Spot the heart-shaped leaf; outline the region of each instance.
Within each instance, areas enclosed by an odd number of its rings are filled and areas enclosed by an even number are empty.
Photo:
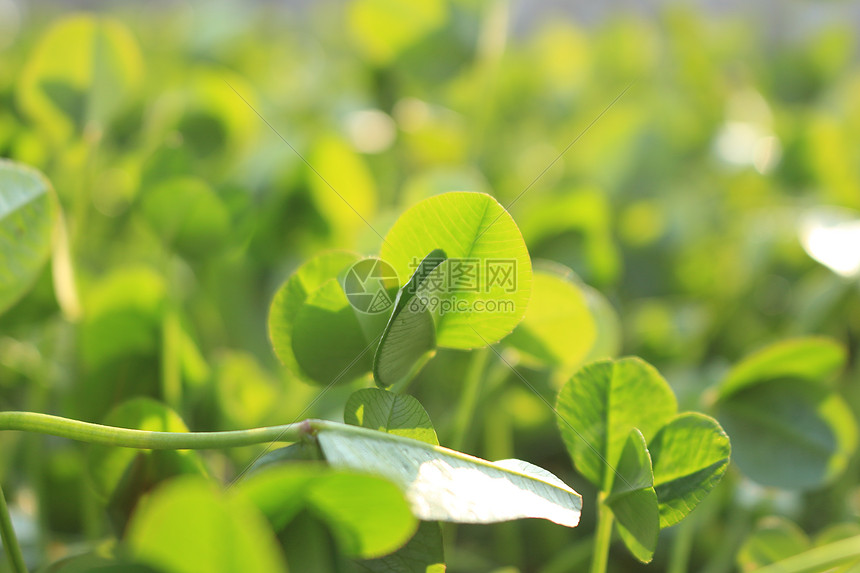
[[[199,478],[183,477],[167,483],[153,492],[135,513],[130,523],[125,543],[134,558],[173,573],[196,573],[203,571],[214,573],[232,573],[239,571],[250,573],[286,573],[287,569],[271,528],[259,511],[239,495],[226,496],[214,488],[212,484]]]
[[[689,514],[720,481],[728,466],[731,450],[729,438],[715,419],[699,413],[685,413],[677,416],[664,426],[650,442],[649,449],[653,463],[654,483],[660,509],[660,528],[668,527],[680,521]]]
[[[637,427],[647,440],[653,437],[661,427],[675,415],[677,408],[676,398],[668,384],[653,367],[639,358],[632,357],[611,361],[600,361],[585,366],[570,379],[560,391],[557,400],[558,426],[568,451],[578,471],[603,491],[608,491],[612,484],[613,470],[632,429]]]
[[[441,347],[467,349],[495,343],[511,332],[525,314],[531,291],[531,263],[525,243],[513,219],[492,196],[480,193],[452,192],[431,197],[413,206],[398,219],[387,235],[381,249],[381,258],[393,266],[402,282],[411,276],[425,255],[435,249],[442,249],[449,258],[437,267],[424,282],[423,290],[430,301],[428,305],[435,320],[437,344]]]
[[[343,251],[329,251],[311,259],[298,268],[278,290],[270,308],[268,321],[269,335],[276,355],[293,373],[308,378],[307,374],[302,372],[293,352],[292,341],[296,316],[309,296],[331,279],[336,279],[345,273],[347,268],[359,259],[358,255]]]
[[[408,395],[394,393],[374,388],[365,388],[357,391],[351,395],[346,404],[344,414],[344,421],[348,424],[385,432],[421,441],[435,445],[439,444],[437,436],[429,416],[418,400]]]
[[[645,563],[650,562],[656,547],[660,526],[660,521],[657,496],[655,492],[651,461],[644,437],[638,429],[633,428],[621,452],[621,456],[615,469],[612,487],[604,503],[610,508],[615,518],[619,534],[627,547],[636,558]]]
[[[376,382],[383,387],[392,385],[409,378],[431,357],[436,347],[435,327],[432,316],[427,306],[418,294],[424,282],[433,270],[447,258],[444,251],[436,249],[426,256],[405,286],[398,292],[394,305],[394,310],[389,318],[374,357],[373,371]]]
[[[374,473],[386,477],[398,485],[405,494],[415,516],[426,521],[450,521],[462,523],[491,523],[523,518],[542,518],[570,527],[578,525],[582,497],[551,474],[510,468],[510,461],[497,464],[445,448],[389,434],[327,422],[316,422],[317,437],[326,459],[331,465]]]
[[[269,520],[277,531],[283,529],[302,509],[307,508],[328,525],[341,550],[348,555],[359,558],[374,558],[390,553],[404,544],[415,533],[417,524],[401,491],[392,483],[380,477],[349,471],[335,471],[320,465],[294,463],[263,470],[242,482],[240,490]]]
[[[0,262],[0,315],[18,300],[31,287],[49,256],[56,209],[48,180],[37,171],[11,161],[0,159]]]

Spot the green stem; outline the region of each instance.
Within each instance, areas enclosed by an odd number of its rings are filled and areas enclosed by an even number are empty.
[[[209,432],[160,432],[118,428],[32,412],[7,411],[0,413],[0,431],[7,430],[30,431],[91,443],[110,446],[146,449],[211,449],[244,446],[274,441],[294,442],[312,433],[316,426],[314,421],[308,420],[293,424],[233,431]]]
[[[613,516],[609,509],[604,503],[604,494],[601,493],[598,497],[597,505],[598,509],[598,518],[596,531],[594,540],[592,560],[590,573],[605,573],[607,568],[609,550],[611,542],[613,521]]]
[[[463,390],[454,421],[451,439],[449,441],[449,448],[456,450],[462,450],[470,424],[474,416],[485,367],[490,355],[490,348],[473,349],[470,363],[464,381]]]
[[[23,558],[23,554],[12,525],[11,517],[1,486],[0,489],[0,538],[2,538],[3,546],[12,569],[13,573],[27,573],[27,568]]]

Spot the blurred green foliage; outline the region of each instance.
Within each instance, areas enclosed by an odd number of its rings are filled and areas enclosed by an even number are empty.
[[[280,365],[267,340],[267,315],[278,286],[302,263],[329,247],[373,254],[398,215],[420,200],[449,190],[488,191],[509,209],[541,271],[533,293],[543,306],[572,289],[560,316],[578,317],[587,305],[600,329],[586,332],[599,350],[563,345],[570,324],[553,324],[551,307],[527,319],[506,345],[504,354],[549,401],[562,382],[546,365],[573,368],[587,357],[639,354],[664,372],[684,411],[749,401],[762,410],[775,403],[759,385],[727,400],[717,388],[734,362],[777,339],[808,334],[832,335],[848,350],[846,365],[827,388],[800,385],[773,416],[791,417],[796,400],[813,424],[825,414],[809,405],[839,403],[839,434],[860,411],[857,357],[860,323],[857,273],[834,272],[833,257],[858,257],[857,233],[825,252],[811,248],[803,223],[822,206],[841,208],[850,221],[860,218],[860,83],[855,29],[847,19],[794,34],[763,34],[758,20],[670,8],[649,16],[619,14],[588,26],[548,10],[527,26],[514,26],[511,3],[445,0],[324,2],[295,12],[273,3],[181,3],[94,5],[94,12],[71,14],[65,4],[0,2],[0,156],[31,165],[50,178],[62,224],[51,240],[53,256],[29,293],[0,317],[0,408],[45,411],[99,422],[128,398],[162,400],[167,422],[204,430],[244,428],[312,416],[338,418],[351,391],[369,385],[366,378],[320,393]],[[766,563],[756,549],[770,537],[813,535],[833,523],[857,523],[860,513],[857,454],[844,438],[837,464],[816,458],[823,469],[810,478],[756,484],[756,469],[735,468],[694,515],[693,534],[670,529],[657,547],[652,568],[661,570],[674,562],[673,542],[692,535],[690,565],[714,573]],[[442,349],[411,384],[446,446],[455,440],[465,451],[490,459],[520,456],[554,472],[591,499],[595,491],[571,467],[550,410],[501,361],[493,360],[468,412],[461,407],[468,352]],[[14,509],[39,526],[30,546],[33,563],[75,552],[77,542],[102,538],[112,529],[86,476],[87,455],[79,445],[25,436],[1,435],[0,472]],[[508,565],[527,571],[567,571],[586,563],[594,508],[585,506],[581,528],[572,531],[533,521],[446,530],[449,571],[490,571]],[[245,508],[186,478],[188,513],[206,510],[227,521]],[[214,477],[230,480],[261,452],[252,447],[203,455]],[[166,492],[138,520],[133,538],[140,552],[156,551],[159,541],[143,528],[175,492]],[[759,515],[779,513],[801,524],[761,529],[737,552]],[[140,460],[141,480],[159,471],[193,473],[196,462],[177,458],[174,468]],[[535,349],[529,328],[542,322],[557,330],[549,346]],[[614,570],[631,571],[640,566],[620,551],[613,554]],[[237,550],[254,552],[262,540],[237,536]],[[267,546],[258,550],[262,567],[282,559]],[[576,276],[553,271],[553,263],[568,266]],[[627,86],[629,90],[590,125]]]

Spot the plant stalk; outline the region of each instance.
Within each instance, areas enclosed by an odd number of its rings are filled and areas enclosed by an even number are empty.
[[[27,573],[27,568],[24,560],[22,551],[13,527],[9,510],[1,486],[0,488],[0,538],[2,538],[3,548],[6,554],[12,570],[15,573]]]
[[[461,450],[466,440],[470,425],[474,417],[485,368],[490,355],[490,348],[483,348],[473,350],[464,382],[463,390],[455,417],[453,430],[449,445],[454,450]]]
[[[31,431],[101,445],[145,449],[212,449],[244,446],[275,441],[295,442],[312,433],[313,428],[309,421],[291,424],[233,431],[207,432],[161,432],[119,428],[69,419],[51,415],[31,412],[8,411],[0,413],[0,431],[5,430]]]
[[[605,494],[600,493],[597,502],[597,526],[594,539],[593,552],[590,573],[605,573],[607,568],[608,557],[611,541],[614,517],[604,502]]]

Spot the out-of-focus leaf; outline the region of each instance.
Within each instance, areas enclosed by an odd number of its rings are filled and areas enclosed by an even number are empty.
[[[381,64],[389,63],[402,51],[412,45],[443,24],[447,18],[447,4],[442,0],[415,0],[414,2],[402,3],[395,0],[358,0],[350,5],[349,14],[350,32],[358,47],[368,60]]]
[[[585,296],[578,286],[557,273],[542,269],[536,270],[533,276],[533,295],[524,319],[505,341],[522,352],[525,358],[543,366],[561,369],[569,374],[589,353],[595,342],[597,328]]]
[[[115,524],[122,528],[141,496],[161,482],[177,475],[186,474],[206,474],[205,469],[197,453],[192,450],[140,450],[90,445],[87,466],[96,492],[108,502],[108,510]],[[176,413],[157,401],[147,398],[135,398],[120,405],[110,412],[103,422],[107,425],[151,431],[187,432],[187,427]]]
[[[339,138],[325,137],[320,139],[310,153],[308,161],[318,173],[308,170],[307,175],[313,201],[328,223],[330,231],[337,243],[350,243],[355,237],[356,233],[364,228],[375,214],[377,203],[377,189],[371,172],[364,159]]]
[[[363,375],[371,370],[374,349],[378,340],[367,341],[355,312],[337,279],[330,279],[306,299],[296,314],[292,334],[292,351],[300,368],[314,382],[325,385],[336,382],[345,383]]]
[[[383,387],[392,385],[410,377],[431,357],[436,345],[435,327],[432,316],[424,301],[418,295],[423,283],[436,267],[444,262],[446,255],[441,249],[436,249],[426,256],[405,286],[398,292],[392,312],[385,327],[374,357],[373,369],[375,381]]]
[[[559,393],[557,401],[558,426],[568,451],[578,471],[597,486],[605,490],[610,487],[613,474],[611,468],[615,467],[632,429],[637,428],[647,440],[653,438],[657,431],[675,415],[677,408],[676,399],[669,385],[652,366],[637,358],[624,358],[614,361],[601,361],[585,366],[568,381]]]
[[[644,437],[635,427],[627,439],[615,470],[611,489],[604,503],[610,508],[616,519],[616,525],[620,535],[626,546],[637,559],[645,563],[650,562],[656,547],[660,526],[660,520],[657,496],[655,492],[651,461]]]
[[[752,571],[801,553],[811,546],[809,539],[805,533],[794,523],[782,517],[772,516],[762,520],[744,542],[737,554],[736,559],[737,565],[744,573]]]
[[[180,177],[163,182],[145,194],[142,207],[144,215],[165,243],[188,255],[199,256],[216,252],[223,246],[230,232],[230,214],[221,200],[203,180],[187,177]]]
[[[532,276],[530,257],[515,221],[493,197],[481,193],[453,192],[432,197],[415,205],[399,218],[387,235],[381,250],[381,257],[395,268],[401,280],[411,276],[423,258],[434,249],[442,249],[449,258],[434,269],[421,286],[421,296],[426,296],[436,324],[437,345],[441,347],[468,349],[494,343],[508,334],[519,322],[525,314],[531,291]]]
[[[660,429],[648,446],[653,464],[654,486],[659,503],[661,528],[669,527],[685,518],[720,481],[728,466],[731,450],[729,438],[714,419],[699,413],[685,413],[677,416]]]
[[[299,267],[280,288],[275,296],[270,309],[268,318],[269,334],[275,353],[281,361],[297,375],[303,375],[293,353],[292,342],[296,316],[309,296],[319,289],[330,279],[337,279],[354,263],[359,259],[358,255],[341,251],[329,251],[309,260]]]
[[[349,471],[333,471],[322,466],[301,464],[288,464],[263,471],[242,482],[241,492],[263,512],[277,530],[283,529],[301,509],[306,508],[319,517],[328,525],[341,550],[348,555],[360,558],[374,558],[390,553],[405,543],[414,534],[417,524],[402,494],[396,485],[380,477]]]
[[[426,521],[449,521],[463,523],[489,523],[524,518],[542,518],[570,527],[578,525],[582,498],[557,478],[544,471],[531,471],[521,464],[510,470],[511,459],[497,464],[445,448],[391,435],[326,423],[316,436],[330,465],[378,474],[392,480],[405,494],[415,516]]]
[[[756,384],[734,393],[718,403],[718,418],[732,439],[733,459],[744,474],[762,485],[792,489],[812,489],[821,486],[843,471],[857,443],[857,425],[849,407],[839,395],[819,385],[796,379],[780,379]]]
[[[59,21],[44,34],[26,65],[17,84],[17,97],[23,111],[43,130],[56,140],[61,141],[82,130],[84,123],[92,119],[104,125],[136,91],[142,76],[142,58],[135,39],[123,24],[111,18],[80,14],[67,17]]]
[[[376,573],[442,573],[446,571],[441,525],[437,522],[421,521],[415,534],[402,548],[391,554],[377,559],[359,561],[359,564],[367,570]]]
[[[735,366],[720,386],[720,396],[725,397],[757,383],[780,378],[792,378],[820,382],[833,375],[844,366],[846,358],[845,348],[834,340],[822,337],[809,337],[787,340],[773,344],[752,354]]]
[[[226,496],[215,489],[213,485],[198,478],[184,477],[167,483],[152,493],[133,516],[124,542],[134,558],[174,573],[196,573],[203,571],[214,573],[232,573],[239,571],[250,573],[286,573],[287,569],[271,528],[260,513],[240,495]]]
[[[429,416],[419,401],[408,395],[395,393],[373,388],[365,388],[357,391],[351,395],[346,404],[344,412],[344,421],[349,424],[385,432],[429,443],[435,445],[439,444],[437,436]]]
[[[51,246],[51,235],[56,215],[56,206],[52,196],[50,184],[44,176],[35,170],[13,162],[0,159],[0,314],[17,301],[32,285],[48,258]]]
[[[54,563],[44,569],[43,573],[166,573],[162,570],[156,569],[150,566],[131,562],[127,560],[113,559],[93,553],[94,554],[77,555]]]

